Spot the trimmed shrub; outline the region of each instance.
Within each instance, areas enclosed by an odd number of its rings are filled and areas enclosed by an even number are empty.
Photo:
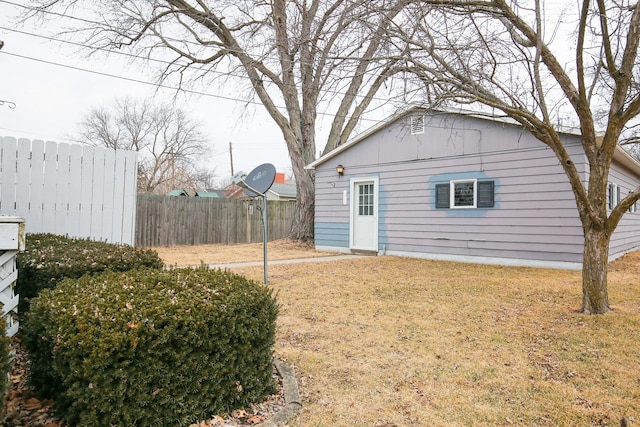
[[[9,375],[12,367],[11,344],[10,338],[6,336],[7,323],[4,319],[0,317],[0,404],[4,405],[5,399],[10,386]],[[4,411],[0,409],[0,413],[4,413]]]
[[[108,270],[125,271],[141,267],[161,269],[165,266],[156,251],[145,249],[140,249],[126,245],[117,245],[83,239],[74,239],[47,233],[39,233],[26,235],[26,250],[17,255],[17,266],[19,273],[16,283],[16,293],[20,294],[19,312],[25,312],[28,308],[29,301],[43,289],[55,287],[63,278],[78,278],[89,273],[93,274]]]
[[[272,349],[275,337],[275,324],[278,308],[271,289],[230,272],[201,267],[196,269],[134,270],[124,273],[108,272],[60,282],[56,288],[42,291],[32,302],[23,331],[23,341],[31,361],[31,381],[42,397],[53,399],[62,417],[72,426],[149,426],[154,425],[183,426],[254,402],[275,391],[272,376]]]

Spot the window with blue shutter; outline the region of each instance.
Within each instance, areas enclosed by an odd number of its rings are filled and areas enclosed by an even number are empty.
[[[619,203],[620,199],[620,187],[617,185],[613,183],[609,183],[608,188],[608,208],[610,209],[614,209],[617,204]]]
[[[436,184],[435,188],[436,208],[440,209],[447,208],[485,208],[494,207],[495,193],[494,181],[462,180],[464,181],[451,181],[448,183]]]
[[[476,180],[472,180],[470,181],[451,181],[451,191],[453,192],[452,203],[450,207],[461,208],[476,208]]]

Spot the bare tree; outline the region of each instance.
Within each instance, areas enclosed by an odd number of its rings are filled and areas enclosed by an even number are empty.
[[[184,189],[192,192],[205,189],[212,179],[212,174],[196,164],[210,150],[207,141],[201,132],[199,124],[188,119],[182,110],[166,105],[157,105],[148,101],[138,102],[128,99],[116,100],[113,109],[95,108],[86,115],[80,124],[81,139],[87,144],[109,148],[133,150],[138,152],[138,193],[164,194],[173,189]]]
[[[316,157],[316,134],[319,124],[319,114],[332,116],[330,130],[322,151],[330,150],[347,140],[385,81],[398,72],[401,55],[387,43],[386,30],[408,0],[157,0],[104,0],[91,2],[96,5],[99,19],[80,21],[73,32],[85,34],[84,40],[94,49],[130,49],[139,55],[169,59],[162,71],[162,79],[178,78],[180,83],[197,80],[206,82],[220,76],[242,77],[242,81],[250,83],[243,97],[256,96],[280,129],[289,152],[297,187],[297,212],[289,237],[298,240],[313,240],[314,202],[314,173],[303,168]],[[40,12],[61,11],[68,13],[81,7],[87,14],[87,3],[76,0],[31,0]]]
[[[582,312],[603,313],[610,310],[607,288],[607,268],[610,238],[623,215],[640,197],[640,188],[633,189],[607,216],[607,182],[613,156],[620,140],[633,130],[640,108],[640,70],[637,57],[640,31],[640,3],[626,0],[613,2],[582,0],[580,7],[559,11],[555,21],[545,17],[545,2],[538,0],[424,0],[416,2],[411,14],[412,24],[394,28],[404,43],[411,40],[412,46],[407,56],[415,72],[426,86],[430,97],[451,103],[480,105],[498,111],[520,123],[556,154],[571,184],[584,233],[583,282]],[[584,182],[560,136],[558,123],[567,117],[581,129],[583,154],[589,160],[588,181]],[[567,25],[573,25],[573,33],[559,34]],[[571,49],[565,66],[563,51]],[[571,35],[576,43],[568,43]]]
[[[640,161],[640,144],[636,143],[635,144],[625,145],[625,148],[627,152],[633,156],[636,160]]]

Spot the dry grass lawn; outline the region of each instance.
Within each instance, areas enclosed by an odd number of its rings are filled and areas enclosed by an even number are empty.
[[[262,261],[264,248],[262,243],[254,244],[216,245],[157,247],[153,248],[162,258],[168,266],[197,266],[202,263],[211,264],[219,264]],[[310,245],[283,240],[268,242],[268,260],[277,260],[335,255],[331,253],[317,251]]]
[[[270,286],[276,290],[280,307],[275,354],[295,367],[303,399],[303,409],[290,426],[616,426],[640,423],[640,253],[631,254],[612,264],[609,275],[609,297],[614,311],[601,317],[578,314],[581,295],[580,272],[462,264],[393,257],[374,257],[324,263],[272,265],[269,269]],[[254,245],[205,247],[206,252],[195,256],[196,248],[176,248],[169,251],[157,248],[168,264],[184,263],[171,256],[189,252],[189,256],[206,263],[261,260],[262,244]],[[308,248],[294,248],[287,242],[278,242],[268,245],[274,260],[279,248],[305,257],[319,254]],[[258,281],[262,279],[261,266],[236,270]],[[254,253],[241,256],[245,248]]]

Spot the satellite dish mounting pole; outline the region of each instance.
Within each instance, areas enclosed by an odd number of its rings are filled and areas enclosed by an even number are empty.
[[[248,176],[243,176],[239,173],[237,177],[234,174],[234,183],[244,188],[245,194],[250,197],[262,196],[262,215],[263,231],[264,283],[268,284],[267,249],[267,198],[266,194],[273,184],[276,173],[275,167],[270,164],[266,163],[256,167]]]
[[[262,194],[263,208],[262,207],[263,225],[263,258],[264,284],[268,284],[268,279],[267,246],[267,198],[266,194]]]
[[[244,185],[245,184],[246,188],[258,194],[262,199],[262,207],[263,239],[263,259],[264,283],[268,285],[268,277],[267,254],[267,226],[267,198],[266,193],[262,193],[251,187],[243,180]]]

